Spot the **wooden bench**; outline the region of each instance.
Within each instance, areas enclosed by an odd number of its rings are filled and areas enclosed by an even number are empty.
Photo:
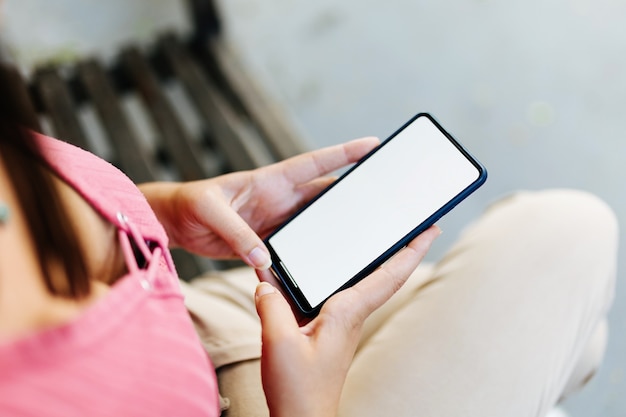
[[[183,39],[173,34],[164,34],[148,46],[129,45],[122,50],[112,64],[107,65],[88,57],[70,65],[44,65],[35,69],[31,77],[25,82],[14,67],[3,65],[2,70],[14,77],[14,92],[22,106],[35,114],[29,121],[31,127],[87,149],[112,162],[138,183],[155,180],[191,180],[211,177],[232,171],[256,168],[306,151],[306,146],[283,116],[279,106],[264,94],[221,36],[221,21],[212,0],[189,0],[189,6],[195,29],[189,38]],[[207,269],[221,269],[233,266],[233,262],[216,262],[198,258],[177,249],[173,256],[182,279],[189,279]]]

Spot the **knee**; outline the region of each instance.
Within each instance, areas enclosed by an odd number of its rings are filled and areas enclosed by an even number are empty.
[[[600,275],[607,278],[598,280],[597,285],[606,282],[610,284],[614,279],[617,262],[618,232],[618,224],[615,213],[603,200],[588,192],[566,189],[554,189],[539,191],[524,191],[515,193],[493,204],[486,212],[480,227],[470,231],[480,233],[485,229],[484,236],[488,241],[497,242],[507,250],[525,258],[526,262],[544,266],[551,265],[569,265],[571,270],[578,268],[596,276]]]
[[[614,212],[608,204],[593,194],[585,191],[569,189],[552,189],[540,191],[524,191],[515,193],[492,206],[492,210],[501,211],[500,215],[512,224],[516,224],[530,231],[535,230],[540,231],[544,238],[554,237],[562,241],[569,239],[579,242],[587,242],[598,250],[598,244],[610,253],[616,252],[619,230],[617,218]]]

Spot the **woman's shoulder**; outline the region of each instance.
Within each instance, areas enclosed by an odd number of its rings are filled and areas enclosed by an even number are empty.
[[[144,196],[131,179],[109,162],[92,153],[73,145],[45,135],[34,133],[37,142],[43,158],[50,168],[56,175],[73,188],[100,214],[107,220],[119,227],[124,227],[124,219],[131,219],[145,238],[166,243],[167,239],[165,232]]]

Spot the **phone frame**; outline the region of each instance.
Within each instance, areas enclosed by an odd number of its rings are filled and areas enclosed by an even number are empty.
[[[418,113],[375,148],[358,161],[330,185],[323,190],[272,232],[264,241],[270,253],[272,261],[271,272],[281,284],[301,314],[307,317],[313,317],[318,314],[324,303],[333,295],[355,284],[367,276],[409,243],[413,239],[432,225],[485,183],[487,179],[487,170],[482,164],[428,113]],[[478,171],[478,178],[408,233],[364,268],[315,306],[311,306],[294,279],[284,266],[279,256],[270,243],[270,239],[284,227],[335,186],[405,129],[420,117],[427,117],[436,127]]]

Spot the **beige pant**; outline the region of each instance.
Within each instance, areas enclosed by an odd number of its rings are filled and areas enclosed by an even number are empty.
[[[584,384],[597,368],[603,355],[607,337],[606,316],[613,294],[618,234],[615,216],[606,205],[586,193],[564,190],[518,193],[491,206],[477,222],[468,228],[444,258],[434,265],[422,265],[398,294],[369,319],[345,384],[339,416],[477,416],[542,416],[561,398]],[[257,280],[252,270],[240,269],[217,276],[203,277],[184,287],[187,302],[201,337],[217,369],[221,392],[231,407],[223,414],[231,417],[268,415],[259,378],[260,328],[252,297]]]

